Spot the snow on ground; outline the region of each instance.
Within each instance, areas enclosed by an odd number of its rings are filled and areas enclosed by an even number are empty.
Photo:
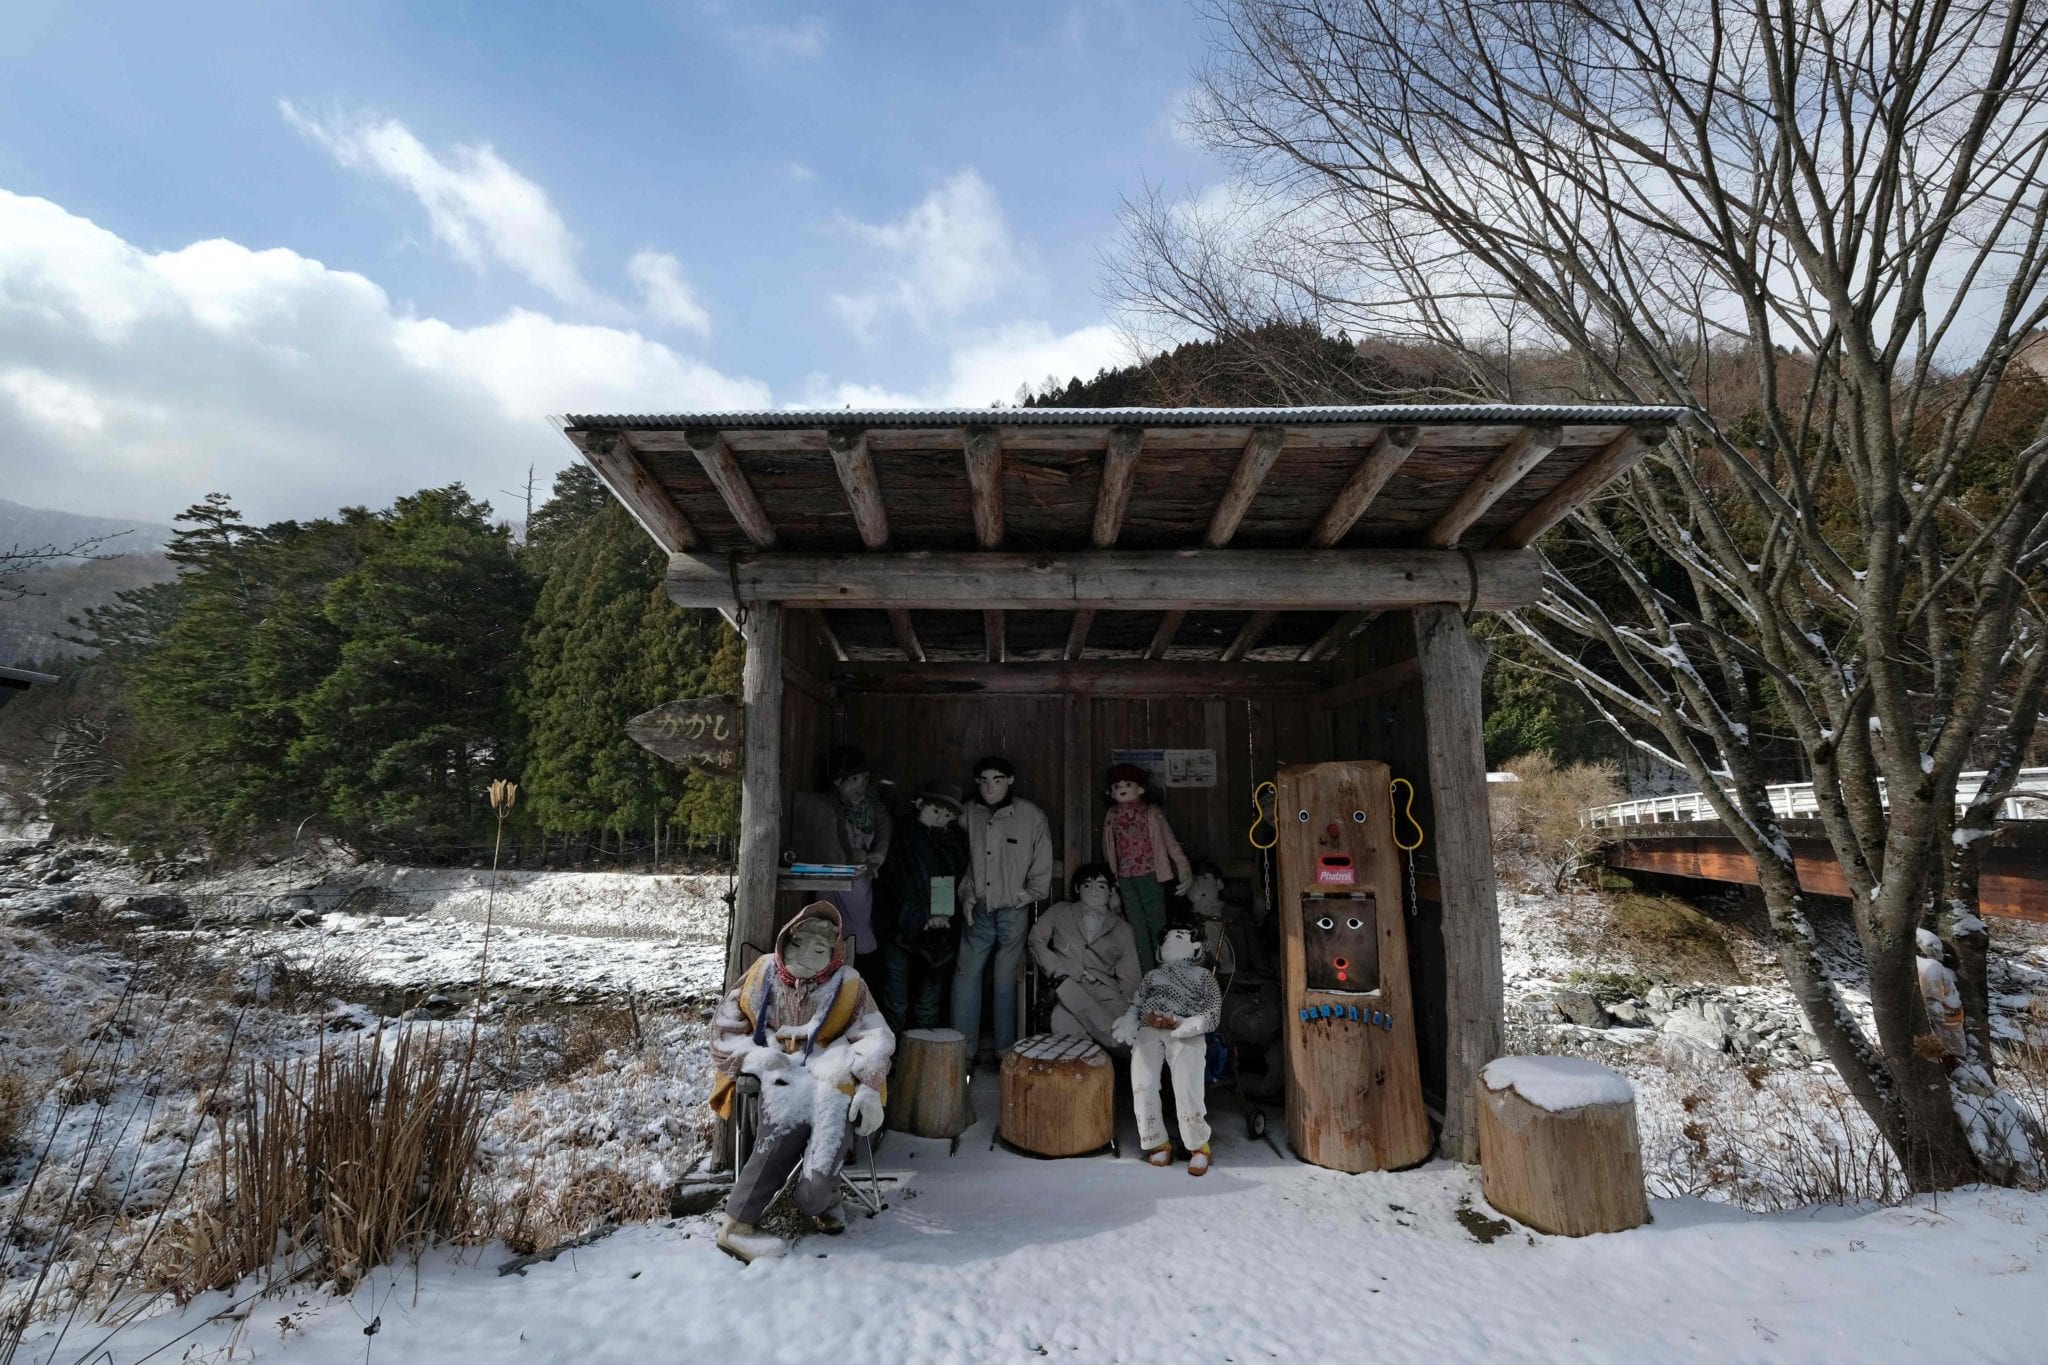
[[[496,1249],[382,1272],[348,1298],[257,1302],[239,1321],[208,1322],[233,1296],[217,1294],[130,1330],[107,1359],[125,1365],[180,1337],[159,1359],[227,1347],[311,1365],[370,1360],[916,1362],[1058,1359],[1093,1362],[1366,1361],[1824,1361],[1915,1358],[2037,1362],[2048,1333],[2048,1196],[1973,1192],[1900,1208],[1758,1216],[1702,1201],[1655,1201],[1649,1227],[1572,1241],[1492,1224],[1473,1170],[1440,1164],[1399,1174],[1341,1175],[1277,1157],[1216,1102],[1218,1166],[1204,1179],[1153,1169],[1128,1155],[1043,1162],[988,1148],[993,1077],[978,1079],[980,1123],[949,1158],[946,1144],[888,1137],[881,1164],[912,1173],[906,1193],[840,1238],[806,1237],[789,1259],[743,1267],[714,1249],[712,1216],[632,1227],[521,1274],[499,1275]]]
[[[1227,1094],[1212,1097],[1219,1166],[1201,1182],[1127,1158],[1037,1162],[987,1147],[993,1077],[981,1077],[981,1123],[950,1157],[944,1145],[890,1136],[881,1163],[912,1175],[887,1212],[836,1241],[812,1237],[790,1261],[743,1268],[712,1248],[713,1217],[656,1222],[668,1187],[701,1157],[707,1129],[706,1013],[723,971],[723,879],[718,877],[510,872],[496,883],[482,1050],[499,1103],[484,1135],[486,1193],[527,1244],[549,1245],[621,1214],[628,1227],[519,1276],[496,1273],[511,1252],[495,1245],[381,1271],[343,1300],[314,1290],[242,1304],[217,1294],[138,1324],[113,1341],[109,1362],[247,1354],[302,1360],[657,1360],[711,1353],[738,1360],[1525,1360],[1835,1360],[1933,1352],[1991,1361],[2039,1361],[2048,1331],[2048,1197],[1977,1191],[1901,1206],[1746,1214],[1727,1200],[1771,1208],[1826,1195],[1812,1162],[1869,1160],[1867,1123],[1840,1107],[1839,1083],[1801,1052],[1791,998],[1739,933],[1725,971],[1703,981],[1675,975],[1612,927],[1605,902],[1502,887],[1504,961],[1512,1047],[1597,1057],[1634,1081],[1653,1194],[1709,1193],[1716,1202],[1659,1197],[1652,1227],[1574,1242],[1492,1224],[1473,1171],[1454,1167],[1350,1177],[1303,1165],[1248,1140]],[[54,1162],[144,1212],[160,1203],[202,1110],[198,1099],[231,1022],[248,1057],[292,1057],[400,1012],[463,1024],[481,959],[489,872],[286,862],[166,881],[101,853],[0,866],[0,912],[42,922],[52,932],[0,931],[0,1067],[79,1085],[81,1052],[122,1002],[145,1024],[128,1040],[129,1071],[92,1104],[36,1107],[28,1132],[56,1131]],[[2048,935],[1999,923],[1994,988],[2004,1018],[2019,1019],[2048,984]],[[194,994],[199,1027],[163,1029],[165,993],[129,992],[137,964],[179,956],[212,993]],[[1598,1027],[1558,1019],[1560,993],[1590,988],[1588,976],[1656,980],[1663,993],[1601,1009]],[[92,1340],[44,1325],[25,1358],[74,1360]],[[116,1122],[131,1138],[116,1161],[93,1153],[89,1126]],[[78,934],[81,905],[122,927],[105,948]],[[1855,987],[1853,941],[1824,923],[1831,962]],[[134,908],[167,893],[191,908],[187,919]],[[35,1267],[19,1245],[0,1251],[11,1276]]]

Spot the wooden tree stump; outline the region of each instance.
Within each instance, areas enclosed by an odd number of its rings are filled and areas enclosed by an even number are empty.
[[[1597,1063],[1573,1057],[1509,1057],[1490,1062],[1475,1081],[1480,1156],[1485,1197],[1496,1209],[1542,1232],[1572,1236],[1627,1230],[1649,1221],[1633,1091],[1625,1077]]]
[[[1062,1157],[1097,1151],[1110,1143],[1114,1134],[1114,1069],[1106,1052],[1089,1039],[1046,1033],[1021,1040],[1001,1060],[1001,1138],[1014,1147],[1039,1156]]]
[[[967,1085],[967,1044],[963,1036],[953,1029],[912,1029],[900,1034],[889,1086],[887,1118],[889,1128],[927,1138],[954,1138],[973,1123],[974,1116]]]

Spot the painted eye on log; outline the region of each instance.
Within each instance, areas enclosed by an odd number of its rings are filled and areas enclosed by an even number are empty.
[[[1298,811],[1298,822],[1307,823],[1310,817],[1309,812],[1305,809]]]
[[[1354,916],[1347,921],[1347,927],[1354,931],[1364,928],[1362,919]]]
[[[1317,927],[1322,930],[1327,931],[1331,930],[1335,926],[1332,917],[1324,916],[1317,921]]]
[[[1366,818],[1365,812],[1361,810],[1355,810],[1352,817],[1355,823],[1364,823]]]

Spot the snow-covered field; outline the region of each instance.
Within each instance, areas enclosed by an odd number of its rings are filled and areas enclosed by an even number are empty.
[[[994,1093],[957,1151],[891,1134],[880,1163],[909,1177],[887,1211],[836,1240],[809,1237],[790,1260],[742,1268],[712,1247],[713,1215],[664,1220],[668,1189],[700,1159],[707,1133],[705,1023],[723,960],[722,878],[507,873],[494,899],[481,1054],[498,1098],[483,1143],[496,1226],[543,1246],[623,1215],[623,1229],[519,1275],[498,1273],[514,1252],[498,1242],[379,1271],[342,1299],[303,1284],[282,1297],[212,1294],[129,1325],[91,1359],[515,1360],[982,1360],[1830,1360],[1935,1353],[1992,1361],[2048,1360],[2048,1197],[1975,1191],[1900,1205],[1747,1213],[1813,1196],[1789,1150],[1856,1151],[1858,1116],[1829,1105],[1833,1074],[1802,1051],[1795,1011],[1740,933],[1691,979],[1673,974],[1600,897],[1560,898],[1504,887],[1505,969],[1513,1046],[1599,1056],[1634,1080],[1654,1195],[1652,1226],[1575,1242],[1498,1225],[1465,1168],[1348,1177],[1297,1163],[1248,1138],[1227,1094],[1213,1098],[1219,1166],[1201,1182],[1127,1158],[1038,1163],[987,1147]],[[287,865],[154,882],[116,858],[0,858],[0,1044],[0,1099],[9,1074],[37,1092],[0,1194],[6,1300],[17,1301],[43,1261],[37,1233],[56,1224],[48,1190],[79,1186],[111,1210],[102,1238],[118,1254],[177,1191],[185,1151],[207,1151],[204,1099],[231,1029],[239,1057],[300,1057],[397,1014],[466,1031],[481,954],[487,872]],[[2048,935],[2000,924],[1999,1009],[2018,1020],[2048,984]],[[21,1359],[82,1360],[103,1334],[81,1316],[40,1322]],[[44,1142],[52,1153],[41,1197],[22,1208],[21,1186]],[[1597,993],[1600,1011],[1567,1023],[1559,999]],[[74,1263],[59,1262],[38,1303],[60,1303]],[[95,1082],[94,1047],[123,1063]]]

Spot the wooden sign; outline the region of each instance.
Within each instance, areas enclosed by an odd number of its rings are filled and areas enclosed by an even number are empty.
[[[742,764],[744,728],[742,702],[725,696],[672,701],[633,718],[625,725],[628,736],[643,747],[674,764],[715,776],[738,777]]]

